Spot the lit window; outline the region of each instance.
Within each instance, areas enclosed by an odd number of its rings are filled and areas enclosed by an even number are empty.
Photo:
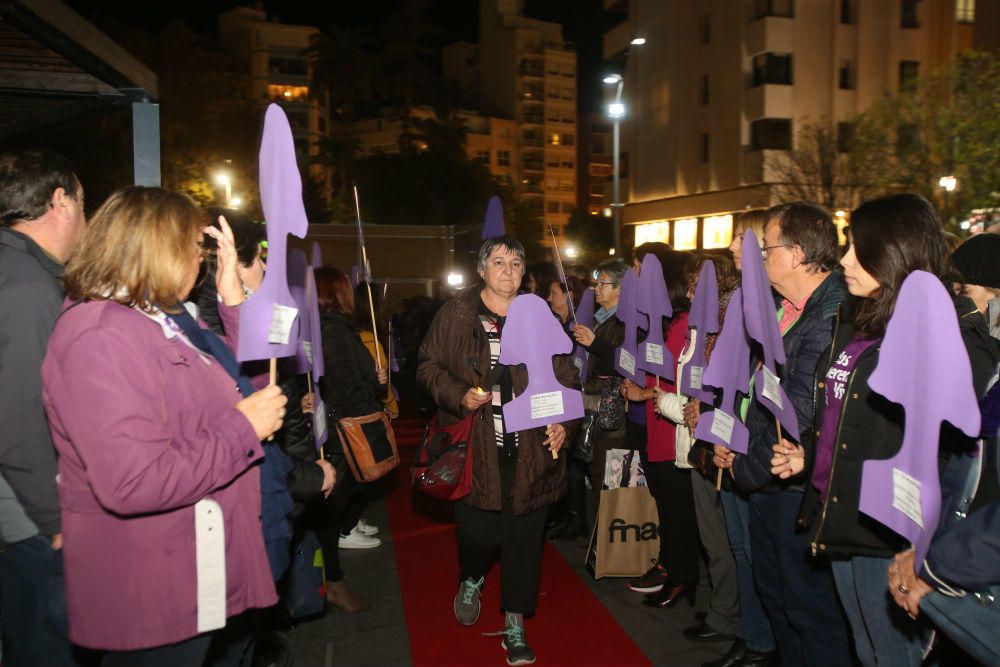
[[[684,219],[673,221],[673,248],[676,250],[692,250],[697,248],[697,235],[698,227],[696,218]]]
[[[278,100],[298,102],[303,102],[308,101],[309,94],[309,90],[308,86],[297,86],[274,84],[268,84],[268,97],[273,100]]]
[[[650,223],[640,224],[635,227],[635,245],[638,246],[644,243],[651,242],[661,242],[665,243],[669,242],[669,223],[666,221],[659,221]]]
[[[733,219],[732,215],[723,215],[706,217],[703,223],[703,236],[702,249],[728,248],[732,240]]]
[[[551,133],[550,138],[550,144],[556,146],[560,145],[560,137],[559,133]]]

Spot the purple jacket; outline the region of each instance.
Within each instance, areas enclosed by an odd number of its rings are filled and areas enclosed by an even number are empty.
[[[74,306],[57,321],[42,368],[43,398],[59,460],[59,483],[70,638],[76,645],[107,650],[133,650],[178,642],[222,626],[227,618],[250,608],[269,606],[277,602],[260,528],[260,474],[256,463],[264,454],[250,422],[234,406],[241,398],[234,381],[221,366],[142,313],[108,300]]]

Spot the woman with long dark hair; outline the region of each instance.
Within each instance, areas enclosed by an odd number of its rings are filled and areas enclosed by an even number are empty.
[[[362,416],[380,411],[387,388],[387,371],[383,368],[378,368],[362,342],[355,323],[355,305],[353,289],[347,276],[336,268],[324,267],[315,269],[316,292],[320,312],[322,343],[326,373],[320,382],[320,392],[328,412],[331,429],[334,419]],[[339,558],[339,548],[374,548],[382,542],[373,536],[352,532],[365,506],[364,485],[358,483],[348,468],[337,437],[331,437],[326,445],[337,472],[337,482],[330,497],[310,507],[312,525],[323,548],[327,581],[327,600],[348,613],[368,608],[367,602],[346,586]]]
[[[931,204],[916,194],[897,194],[866,202],[851,214],[850,247],[841,262],[852,301],[842,305],[831,346],[821,359],[816,387],[816,429],[819,435],[808,451],[786,440],[776,445],[771,471],[784,479],[803,472],[810,480],[798,522],[811,530],[812,550],[830,557],[837,591],[851,625],[856,653],[864,667],[920,665],[930,630],[895,606],[885,584],[894,555],[908,548],[907,540],[858,511],[862,469],[865,460],[891,458],[902,445],[904,417],[903,408],[873,391],[868,382],[878,363],[880,345],[904,280],[914,271],[925,271],[937,276],[951,293],[953,281],[941,224]],[[954,295],[955,312],[929,314],[934,317],[954,317],[958,322],[972,367],[975,390],[981,396],[998,360],[983,317],[968,298]],[[942,428],[940,449],[944,458],[970,451],[972,442],[952,427]]]

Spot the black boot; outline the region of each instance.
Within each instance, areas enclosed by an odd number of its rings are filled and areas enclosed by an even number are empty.
[[[552,541],[572,541],[589,536],[586,523],[586,485],[585,481],[586,471],[580,469],[580,462],[571,458],[568,463],[567,478],[567,494],[565,498],[565,512],[563,518],[558,525],[547,531],[546,538]]]
[[[713,661],[702,663],[702,667],[735,667],[740,664],[747,652],[745,640],[741,639],[737,639],[726,654],[720,658]]]

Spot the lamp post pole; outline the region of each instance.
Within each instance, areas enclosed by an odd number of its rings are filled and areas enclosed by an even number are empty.
[[[621,257],[621,215],[620,192],[620,119],[615,118],[613,124],[613,200],[612,204],[613,216],[613,243],[616,257]]]

